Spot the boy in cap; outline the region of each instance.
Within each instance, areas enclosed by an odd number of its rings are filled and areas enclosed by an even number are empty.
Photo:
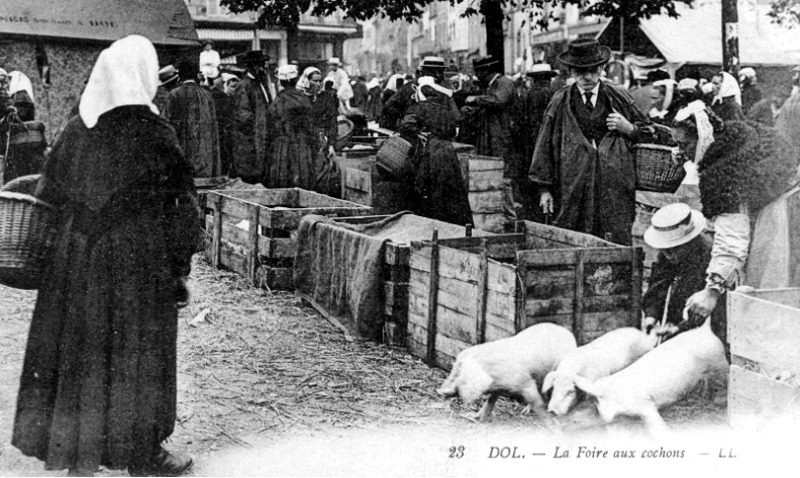
[[[661,208],[653,215],[650,226],[644,234],[644,241],[659,252],[652,267],[647,290],[642,299],[642,307],[645,317],[645,330],[649,331],[665,317],[665,329],[659,332],[663,335],[672,336],[680,331],[695,327],[701,324],[684,320],[684,311],[688,299],[696,292],[704,289],[706,285],[706,270],[711,259],[713,240],[709,235],[704,233],[708,221],[701,212],[693,209],[682,203],[674,203]],[[725,306],[717,306],[712,314],[712,329],[725,342]]]

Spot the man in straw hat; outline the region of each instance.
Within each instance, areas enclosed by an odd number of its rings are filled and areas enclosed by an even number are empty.
[[[159,110],[162,110],[165,103],[170,92],[178,86],[179,75],[177,69],[171,64],[160,69],[158,73],[159,77],[159,84],[157,88],[156,96],[153,101],[153,102]]]
[[[570,44],[567,51],[558,56],[576,83],[555,94],[547,110],[536,144],[529,175],[532,180],[540,186],[540,206],[545,214],[555,213],[555,224],[560,227],[591,234],[621,244],[630,244],[632,239],[631,230],[635,214],[635,172],[633,144],[646,135],[645,127],[650,121],[636,108],[628,93],[601,82],[602,71],[612,55],[609,48],[598,44],[597,40],[579,40]]]
[[[238,60],[247,69],[246,73],[234,92],[235,105],[232,131],[233,153],[231,164],[231,177],[239,177],[245,182],[253,184],[258,183],[262,180],[266,170],[266,154],[267,108],[273,98],[268,92],[268,76],[266,70],[269,57],[263,51],[256,50],[245,53]]]
[[[645,327],[647,331],[663,320],[665,327],[660,333],[669,336],[673,335],[679,331],[698,326],[700,323],[683,321],[685,307],[690,296],[706,287],[706,270],[711,258],[713,238],[704,232],[707,222],[702,213],[682,203],[674,203],[663,207],[654,214],[651,220],[651,225],[644,234],[645,243],[659,252],[652,267],[647,290],[642,299],[642,307],[645,317]],[[725,306],[716,307],[712,315],[712,328],[724,342]]]

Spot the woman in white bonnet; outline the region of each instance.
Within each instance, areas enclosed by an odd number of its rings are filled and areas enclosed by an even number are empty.
[[[199,235],[198,211],[190,164],[185,160],[173,129],[161,118],[152,102],[158,83],[158,59],[153,45],[144,37],[133,34],[115,42],[100,54],[80,101],[79,114],[70,119],[47,159],[36,195],[58,208],[57,237],[41,282],[29,334],[20,383],[12,443],[25,454],[41,459],[48,470],[68,469],[71,476],[92,476],[101,465],[111,469],[127,469],[131,476],[180,474],[192,465],[191,458],[166,451],[161,445],[173,433],[176,416],[176,352],[178,307],[189,300],[185,282]]]

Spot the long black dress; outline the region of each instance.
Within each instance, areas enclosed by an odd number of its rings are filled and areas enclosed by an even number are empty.
[[[69,468],[96,469],[99,464],[118,469],[147,460],[173,431],[176,414],[176,365],[177,311],[174,287],[178,276],[187,275],[198,235],[198,213],[191,166],[184,158],[172,127],[144,106],[124,106],[103,114],[94,128],[87,129],[78,115],[70,120],[47,160],[37,194],[41,199],[59,207],[58,237],[42,280],[29,333],[21,379],[12,442],[22,453],[44,460],[48,469]]]
[[[406,177],[413,177],[414,194],[410,198],[410,204],[413,212],[418,215],[458,225],[473,224],[472,212],[469,204],[468,189],[462,174],[458,157],[452,145],[452,141],[455,136],[457,119],[454,117],[450,98],[429,90],[424,93],[429,96],[426,101],[414,103],[408,110],[400,130],[406,137],[413,138],[418,131],[429,132],[426,147],[417,146],[417,152],[413,162],[414,168],[413,175],[406,173]],[[417,126],[412,126],[415,119]]]

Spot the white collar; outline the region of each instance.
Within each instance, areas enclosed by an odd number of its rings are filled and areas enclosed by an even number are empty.
[[[600,85],[599,81],[596,86],[591,90],[586,91],[578,86],[581,96],[581,100],[584,104],[586,100],[585,95],[588,91],[592,92],[591,102],[593,107],[596,106]]]

